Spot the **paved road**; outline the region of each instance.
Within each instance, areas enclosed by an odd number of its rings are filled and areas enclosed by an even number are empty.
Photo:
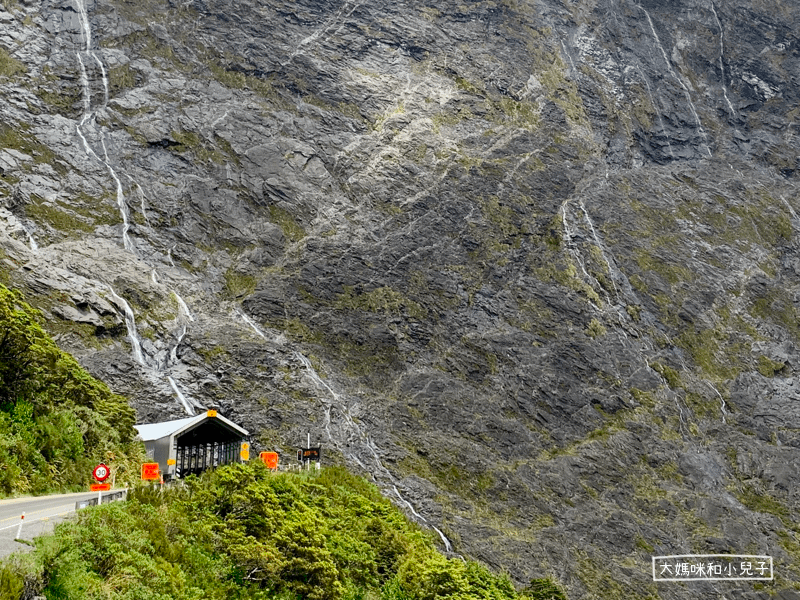
[[[79,493],[0,500],[0,557],[5,556],[13,552],[30,548],[24,544],[14,541],[19,530],[19,523],[23,522],[20,538],[26,540],[31,540],[42,533],[51,532],[55,523],[63,520],[75,511],[76,502],[98,497],[98,493]],[[20,518],[24,511],[25,515],[24,521]]]

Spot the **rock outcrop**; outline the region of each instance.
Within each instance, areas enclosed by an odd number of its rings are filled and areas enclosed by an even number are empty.
[[[212,405],[256,433],[255,447],[290,452],[310,434],[331,459],[371,474],[383,490],[453,550],[507,570],[518,583],[552,574],[574,598],[768,598],[795,598],[800,572],[800,416],[796,378],[800,268],[796,138],[800,8],[787,0],[684,0],[680,2],[487,0],[468,3],[261,1],[6,0],[0,13],[0,245],[4,278],[42,309],[49,328],[88,370],[131,399],[142,421],[185,415]],[[775,582],[653,583],[650,556],[688,553],[770,554],[775,559]]]

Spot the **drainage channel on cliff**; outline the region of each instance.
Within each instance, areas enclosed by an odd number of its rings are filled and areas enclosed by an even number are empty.
[[[399,492],[398,485],[403,486],[384,465],[374,442],[362,425],[354,420],[348,407],[346,397],[336,391],[323,380],[307,356],[296,350],[292,355],[301,365],[305,374],[323,394],[319,401],[323,404],[324,421],[322,427],[328,442],[341,452],[345,459],[355,464],[368,473],[385,496],[392,499],[397,498],[401,506],[408,509],[415,520],[435,531],[441,540],[446,552],[452,552],[452,543],[440,529],[431,523],[415,509],[413,505]],[[240,308],[236,308],[231,315],[265,341],[271,341],[266,333]],[[334,419],[334,414],[339,417]]]

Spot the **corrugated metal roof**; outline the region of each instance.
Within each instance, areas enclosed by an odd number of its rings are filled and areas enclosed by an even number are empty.
[[[179,433],[195,425],[208,418],[215,418],[229,427],[237,431],[244,437],[248,436],[249,432],[221,415],[217,414],[213,417],[209,417],[207,411],[196,416],[170,421],[158,423],[134,425],[142,441],[152,441]]]
[[[149,424],[134,425],[142,441],[150,441],[162,438],[171,435],[184,427],[207,417],[206,412],[196,416],[171,421]]]

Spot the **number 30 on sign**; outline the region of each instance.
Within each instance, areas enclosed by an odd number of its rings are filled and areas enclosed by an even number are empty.
[[[102,483],[108,478],[110,474],[110,470],[108,466],[102,463],[94,468],[92,475],[98,482]]]

